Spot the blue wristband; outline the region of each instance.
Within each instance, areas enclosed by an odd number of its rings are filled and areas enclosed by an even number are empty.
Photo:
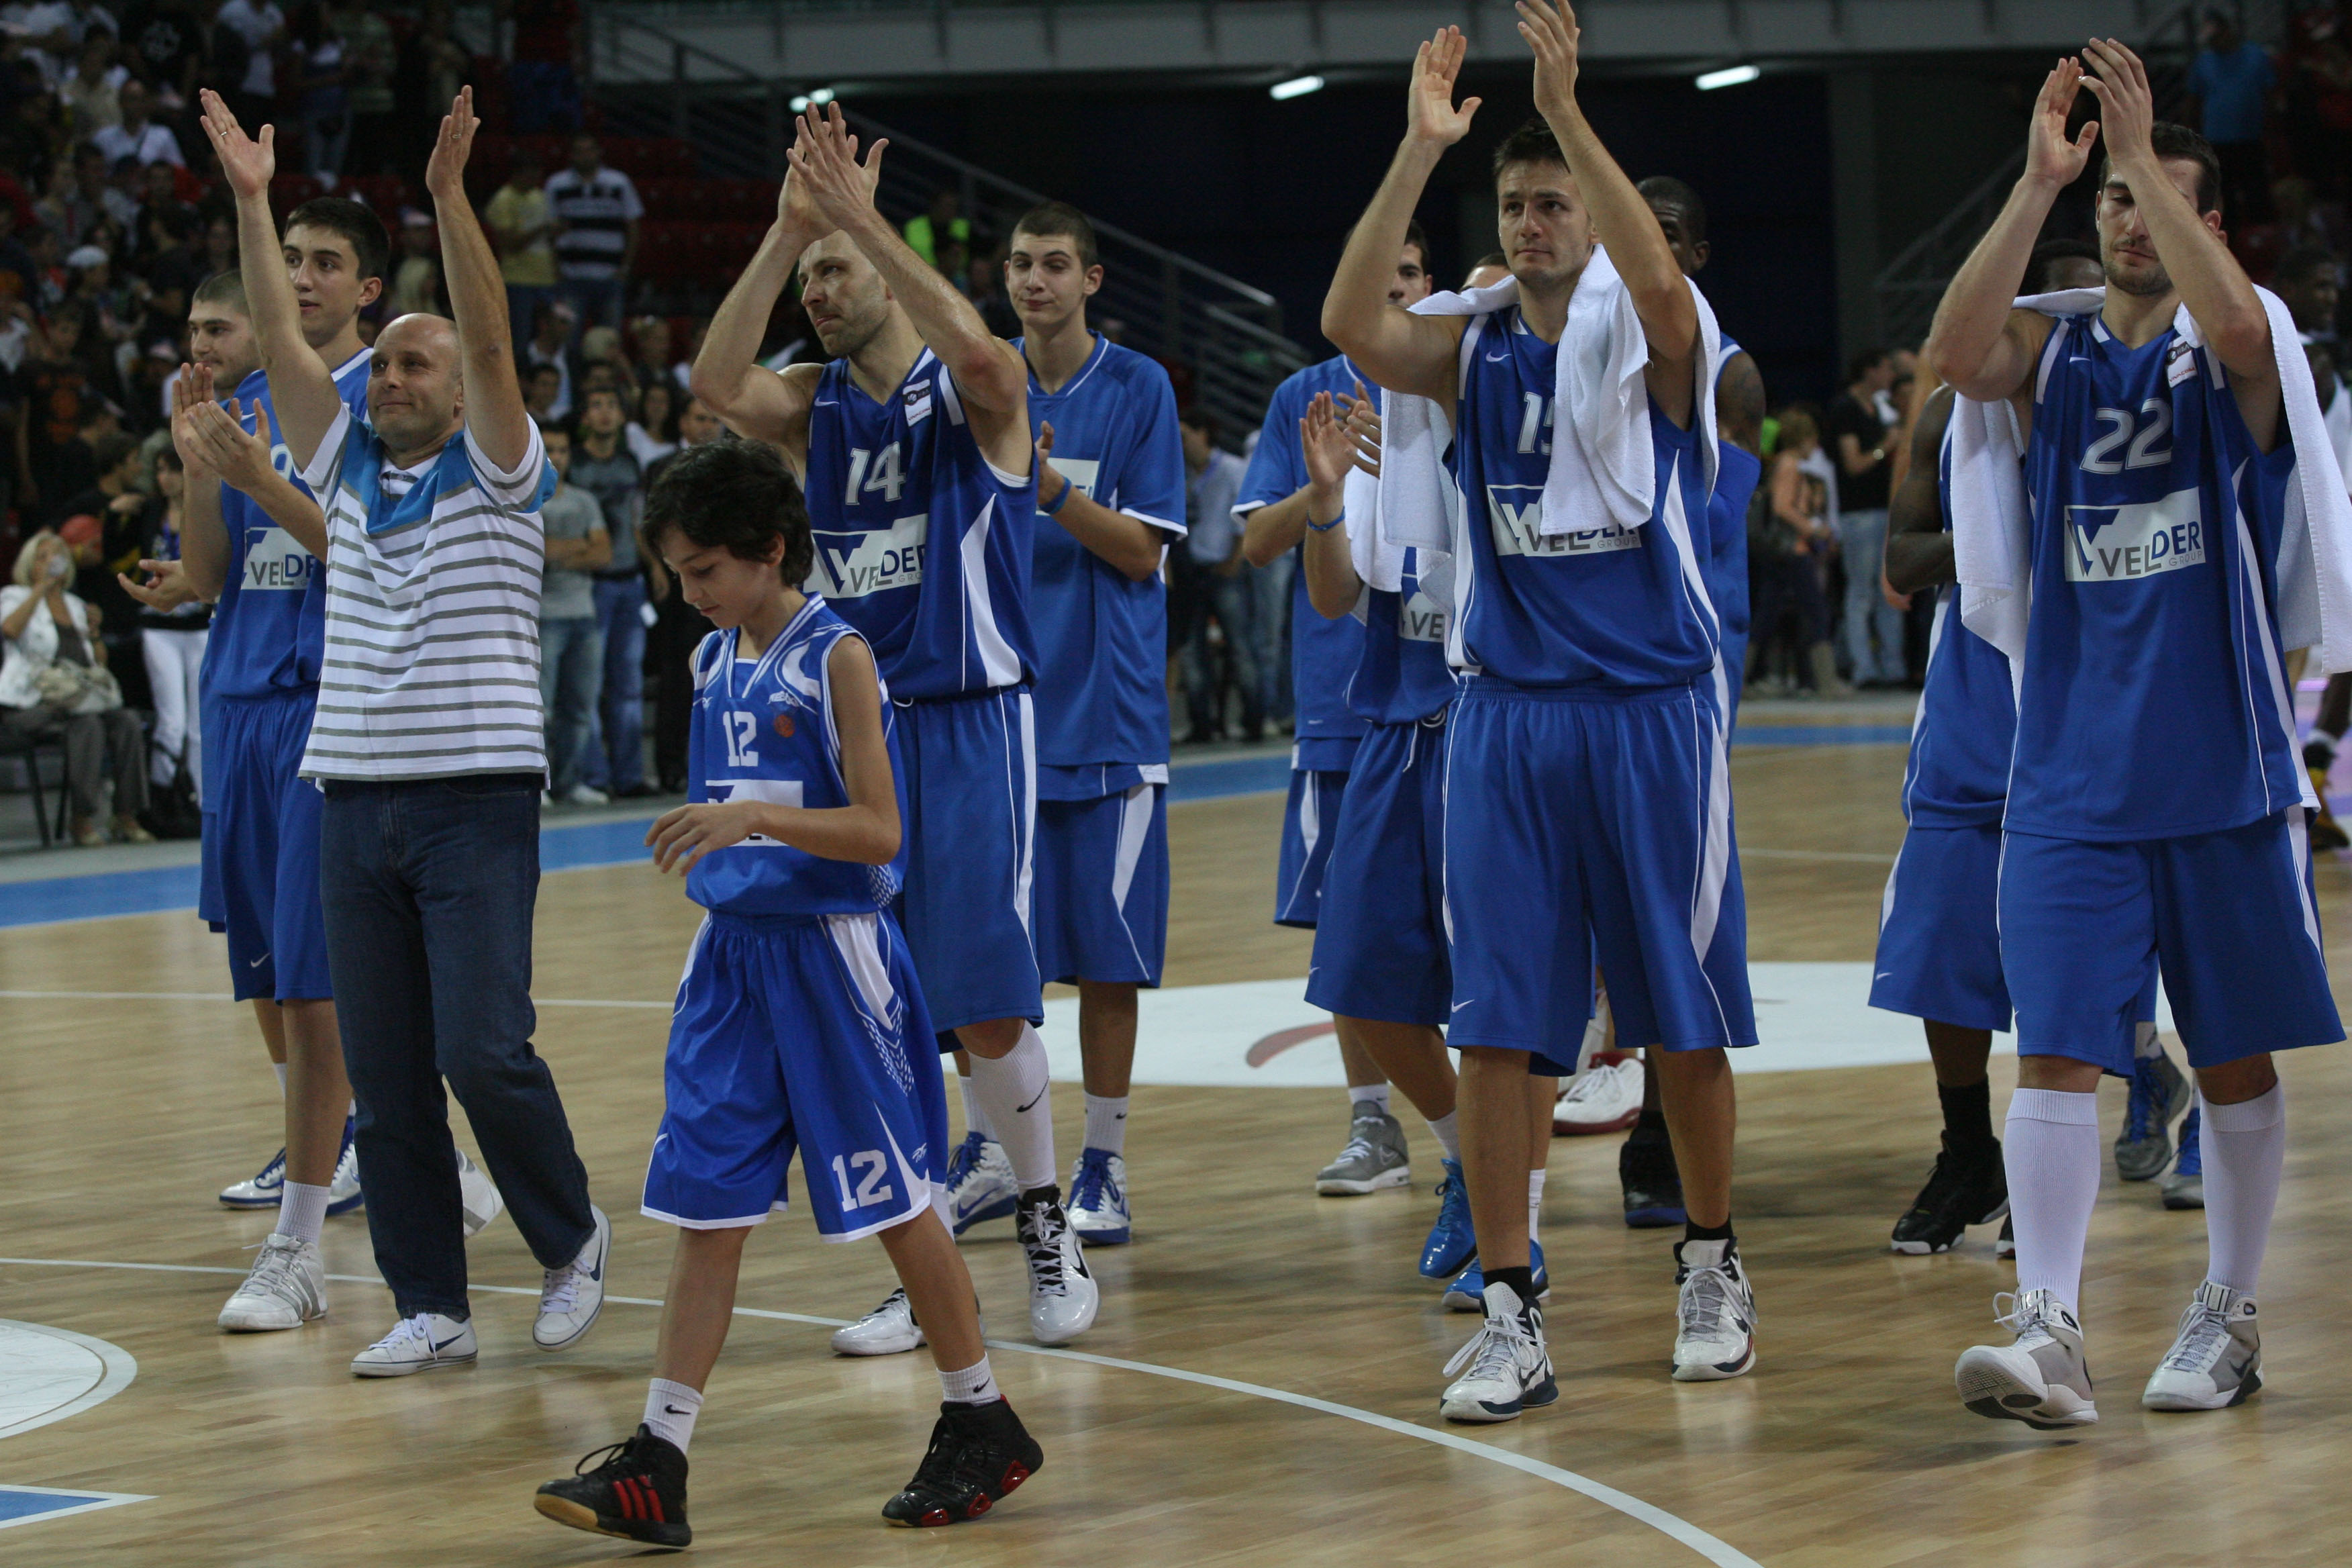
[[[1306,525],[1311,531],[1328,531],[1339,526],[1345,520],[1344,509],[1341,513],[1328,523],[1317,524],[1309,519]]]
[[[1040,503],[1037,510],[1041,515],[1051,517],[1055,515],[1066,502],[1075,489],[1074,484],[1065,478],[1064,488],[1051,504]]]

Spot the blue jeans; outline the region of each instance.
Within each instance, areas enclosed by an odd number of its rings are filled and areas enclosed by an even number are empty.
[[[1249,568],[1248,574],[1254,592],[1252,628],[1254,655],[1261,685],[1263,708],[1269,719],[1278,721],[1292,718],[1294,705],[1289,645],[1293,577],[1298,562],[1296,552],[1286,552],[1265,567]]]
[[[546,719],[546,741],[551,793],[559,799],[580,782],[583,751],[595,727],[595,713],[603,673],[603,635],[595,616],[543,619],[541,624],[541,687]]]
[[[1254,593],[1249,569],[1227,577],[1211,567],[1198,566],[1200,593],[1207,614],[1198,616],[1179,656],[1186,689],[1193,736],[1222,739],[1223,731],[1223,690],[1217,681],[1208,641],[1209,621],[1213,616],[1223,631],[1232,679],[1242,698],[1242,723],[1246,733],[1262,732],[1265,714],[1265,685],[1255,647]]]
[[[1904,636],[1904,613],[1887,603],[1881,589],[1888,522],[1886,510],[1841,510],[1836,526],[1845,577],[1842,637],[1853,682],[1901,683],[1906,677]],[[1871,632],[1876,630],[1877,651],[1873,652]]]
[[[517,285],[509,283],[505,286],[512,342],[519,345],[529,342],[534,332],[541,305],[557,297],[554,286]]]
[[[587,1181],[549,1066],[531,1048],[535,1013],[530,995],[533,914],[539,875],[539,774],[497,774],[393,783],[329,782],[320,821],[320,881],[326,937],[346,1063],[357,1103],[356,1135],[375,1260],[403,1317],[426,1311],[467,1317],[467,1263],[455,1145],[448,1126],[444,1079],[465,1110],[488,1170],[531,1253],[545,1268],[571,1263],[593,1231]]]
[[[618,328],[621,324],[627,280],[622,277],[607,279],[562,279],[555,288],[556,295],[573,309],[577,317],[571,346],[576,350],[588,329],[601,325]],[[525,341],[520,331],[516,331],[516,342]]]
[[[643,667],[647,631],[640,613],[647,599],[642,575],[626,579],[598,579],[594,584],[596,621],[603,643],[603,685],[595,736],[582,764],[582,776],[593,785],[614,793],[636,788],[644,784],[643,731]]]

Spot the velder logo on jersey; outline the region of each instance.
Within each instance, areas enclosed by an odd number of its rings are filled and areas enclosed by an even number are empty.
[[[1541,531],[1542,485],[1491,485],[1486,486],[1494,542],[1498,554],[1542,557],[1578,555],[1641,549],[1643,542],[1638,531],[1615,524],[1601,529],[1546,536]]]
[[[852,531],[814,531],[814,565],[811,579],[821,595],[829,599],[858,598],[892,589],[919,585],[923,579],[923,557],[928,531],[928,512],[896,519],[887,529]]]
[[[1434,643],[1444,643],[1446,633],[1446,610],[1417,587],[1412,594],[1400,603],[1400,635],[1409,640]]]
[[[2067,580],[2084,583],[2131,581],[2205,563],[2205,532],[2200,514],[2200,490],[2190,486],[2152,501],[2105,506],[2075,504],[2068,507]]]
[[[284,529],[273,526],[248,528],[243,585],[245,591],[300,592],[308,588],[319,565],[317,560]]]

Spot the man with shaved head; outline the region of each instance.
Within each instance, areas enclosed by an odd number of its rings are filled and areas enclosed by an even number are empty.
[[[272,126],[250,139],[215,93],[205,93],[205,128],[236,197],[244,282],[281,435],[302,479],[322,499],[327,585],[319,698],[300,772],[322,789],[319,875],[329,960],[358,1111],[355,1129],[375,1256],[401,1321],[352,1363],[355,1375],[384,1378],[471,1363],[478,1353],[467,1294],[464,1207],[442,1079],[463,1103],[488,1164],[546,1278],[532,1341],[550,1352],[576,1343],[600,1315],[611,1226],[594,1206],[550,1070],[532,1050],[529,984],[544,754],[536,616],[545,542],[539,510],[555,479],[518,385],[502,279],[462,183],[478,121],[467,88],[445,117],[427,170],[455,320],[410,313],[385,325],[368,357],[366,424],[357,418],[302,329],[302,300],[281,258],[267,198],[276,163]]]

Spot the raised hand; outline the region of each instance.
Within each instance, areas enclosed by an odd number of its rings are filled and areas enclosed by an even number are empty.
[[[276,169],[273,125],[262,125],[257,142],[247,135],[221,97],[209,88],[199,91],[203,107],[202,124],[235,195],[240,198],[265,197]]]
[[[217,482],[219,474],[204,462],[205,448],[196,440],[194,424],[194,409],[213,404],[213,375],[209,366],[184,363],[173,385],[171,426],[174,447],[179,455],[189,483]]]
[[[2153,159],[2151,138],[2154,110],[2152,91],[2143,62],[2132,50],[2114,39],[2093,39],[2084,50],[2095,73],[2082,78],[2081,85],[2094,95],[2101,106],[2109,154],[2117,163]]]
[[[1355,384],[1355,395],[1346,412],[1346,429],[1355,447],[1354,464],[1357,468],[1376,479],[1381,476],[1382,424],[1378,402],[1368,394],[1363,383],[1360,379]]]
[[[243,411],[233,398],[227,406],[207,402],[191,411],[189,417],[193,437],[204,454],[205,467],[234,488],[252,494],[272,473],[270,456],[274,443],[268,407],[257,401],[254,406],[256,431],[248,435],[242,426]]]
[[[815,210],[835,228],[848,228],[875,211],[874,198],[887,139],[874,142],[862,163],[857,160],[858,139],[851,133],[837,102],[820,110],[813,108],[802,114],[795,143],[788,153],[793,180],[803,183]]]
[[[2074,139],[2069,141],[2064,126],[2073,103],[2084,81],[2084,69],[2078,58],[2062,58],[2046,78],[2033,109],[2029,135],[2028,171],[2036,178],[2056,187],[2069,184],[2082,174],[2101,129],[2099,121],[2087,121]]]
[[[794,242],[793,250],[803,248],[830,231],[830,227],[808,194],[806,180],[794,175],[789,168],[778,193],[776,224]]]
[[[1466,38],[1458,27],[1448,26],[1418,48],[1408,93],[1408,133],[1411,139],[1444,148],[1463,139],[1482,100],[1475,96],[1463,100],[1458,109],[1454,104],[1454,89],[1466,50]]]
[[[1356,462],[1357,446],[1349,433],[1339,405],[1328,391],[1317,394],[1299,421],[1301,446],[1310,482],[1318,489],[1332,492],[1340,489]]]
[[[1557,10],[1544,0],[1517,0],[1518,31],[1535,55],[1534,96],[1536,110],[1549,121],[1573,112],[1580,33],[1569,0],[1561,0]]]
[[[425,174],[426,189],[437,199],[464,200],[464,173],[480,121],[475,111],[471,86],[466,86],[459,92],[441,123]]]

